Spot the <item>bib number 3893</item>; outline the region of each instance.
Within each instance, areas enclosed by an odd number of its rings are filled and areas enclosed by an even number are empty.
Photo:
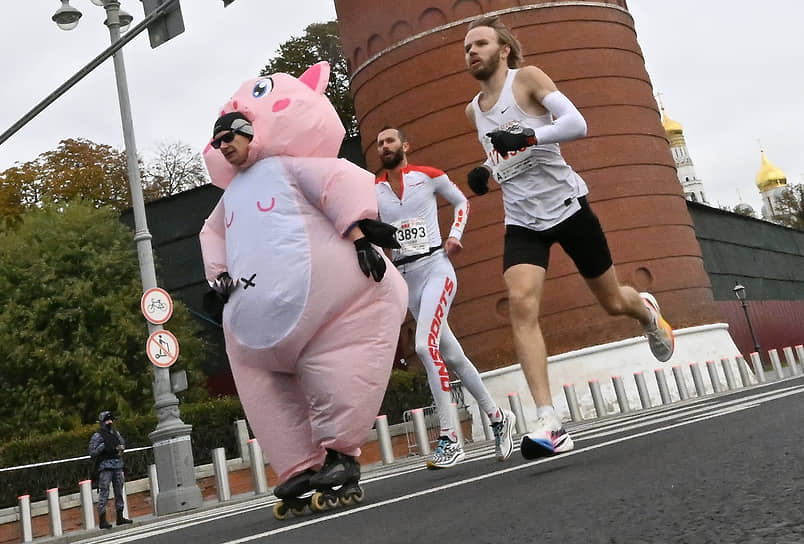
[[[422,218],[415,218],[398,221],[393,224],[397,229],[396,236],[397,240],[400,244],[401,248],[393,252],[402,257],[417,255],[425,253],[429,250],[426,221]]]

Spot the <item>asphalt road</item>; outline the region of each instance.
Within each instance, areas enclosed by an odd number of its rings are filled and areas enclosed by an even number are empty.
[[[495,462],[490,443],[471,446],[467,461],[450,470],[426,471],[421,462],[402,462],[367,472],[363,483],[367,497],[361,505],[277,521],[272,516],[273,497],[263,497],[143,524],[83,540],[84,544],[107,542],[214,544],[274,543],[533,543],[804,543],[804,378],[798,378],[568,427],[575,442],[575,450],[552,458],[525,462],[517,452],[507,463]]]

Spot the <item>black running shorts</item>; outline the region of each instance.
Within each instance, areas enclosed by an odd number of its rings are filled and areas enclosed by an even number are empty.
[[[570,257],[583,277],[589,279],[598,277],[612,266],[611,254],[599,220],[590,207],[585,197],[579,199],[581,209],[559,224],[544,231],[536,231],[516,225],[507,225],[504,241],[503,271],[517,264],[531,264],[547,269],[551,244],[557,242]]]

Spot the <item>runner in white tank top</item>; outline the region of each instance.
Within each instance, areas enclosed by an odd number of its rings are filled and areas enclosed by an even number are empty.
[[[378,153],[386,171],[376,181],[379,214],[382,221],[398,227],[397,238],[402,248],[392,250],[392,260],[407,282],[409,295],[409,308],[416,322],[415,349],[425,369],[440,421],[440,442],[428,464],[428,468],[445,468],[453,466],[465,457],[457,436],[450,409],[450,378],[447,366],[460,378],[462,385],[477,401],[481,410],[488,415],[494,432],[497,457],[501,461],[509,457],[513,449],[514,415],[498,407],[483,383],[476,368],[468,358],[447,323],[449,310],[457,291],[457,283],[455,271],[447,255],[457,253],[462,247],[460,240],[467,221],[469,206],[465,196],[443,171],[435,168],[408,164],[406,156],[409,146],[402,131],[389,127],[380,131],[377,138]],[[436,195],[441,195],[454,207],[454,215],[449,234],[442,249]]]
[[[515,101],[511,88],[518,69],[509,69],[500,96],[494,105],[485,112],[478,105],[480,93],[471,102],[479,139],[487,155],[486,165],[491,169],[494,179],[501,185],[505,214],[505,225],[516,225],[539,231],[553,227],[579,210],[581,206],[576,198],[587,195],[588,189],[584,181],[564,160],[557,142],[532,146],[520,151],[502,155],[493,146],[487,134],[496,130],[515,131],[527,128],[535,129],[552,124],[552,114],[534,115],[524,112]]]
[[[571,258],[600,304],[611,315],[627,315],[641,322],[654,356],[662,362],[669,360],[674,350],[673,330],[662,317],[654,296],[619,284],[602,227],[586,200],[587,186],[578,174],[567,165],[560,153],[559,143],[585,136],[587,127],[583,117],[571,101],[559,91],[549,76],[534,66],[519,67],[523,57],[520,43],[497,16],[480,16],[470,23],[464,42],[465,61],[469,72],[480,83],[480,91],[466,107],[466,115],[475,125],[487,158],[484,165],[468,172],[468,184],[477,195],[486,194],[490,176],[500,184],[504,205],[506,229],[503,256],[504,279],[507,287],[514,346],[536,407],[537,423],[527,426],[533,431],[521,439],[521,450],[524,457],[531,458],[565,452],[573,449],[573,442],[554,412],[548,376],[547,351],[538,318],[551,244],[558,242]]]

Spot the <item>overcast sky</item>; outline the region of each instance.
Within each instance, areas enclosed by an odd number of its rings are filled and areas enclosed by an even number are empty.
[[[804,3],[797,0],[672,0],[628,0],[654,89],[660,93],[669,116],[682,124],[690,153],[710,203],[737,204],[737,190],[759,212],[760,202],[754,179],[760,166],[759,141],[770,160],[787,174],[789,183],[801,183],[804,172],[804,104],[802,100],[804,52],[801,24],[804,19]],[[335,19],[333,0],[300,0],[292,3],[269,0],[237,0],[224,10],[221,0],[183,0],[182,5],[186,32],[155,50],[150,49],[147,36],[141,35],[124,48],[138,150],[147,160],[160,142],[182,141],[199,150],[208,142],[211,118],[242,81],[257,74],[281,43],[293,36],[301,36],[307,24]],[[0,73],[4,74],[0,94],[0,131],[4,131],[107,46],[109,38],[103,9],[86,0],[71,0],[84,14],[77,28],[65,33],[49,19],[61,3],[57,0],[3,0],[4,13],[0,21]],[[0,171],[55,148],[61,139],[81,137],[123,149],[123,141],[111,60],[106,62],[0,147]],[[141,1],[121,0],[122,7],[140,21],[143,15]]]

